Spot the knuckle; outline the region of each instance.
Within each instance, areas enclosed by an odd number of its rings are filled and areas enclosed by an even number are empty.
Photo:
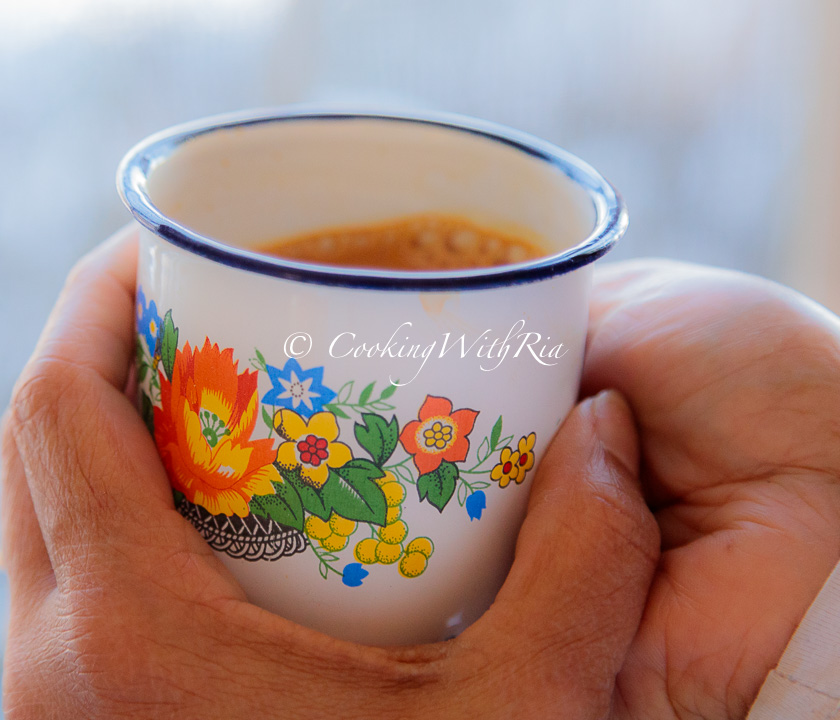
[[[66,360],[49,356],[41,356],[28,364],[14,388],[9,407],[9,423],[13,432],[34,423],[39,425],[53,417],[62,407],[62,402],[73,389],[80,372],[79,368]]]
[[[74,425],[74,419],[83,404],[82,383],[77,383],[78,371],[64,361],[40,357],[26,368],[15,388],[9,406],[9,413],[4,433],[4,442],[14,446],[24,460],[25,466],[36,461],[38,466],[63,468],[68,471],[77,464],[76,444],[65,442]]]
[[[374,675],[384,682],[386,686],[395,688],[421,690],[431,689],[440,686],[451,676],[452,656],[453,649],[447,643],[386,648],[384,655],[385,662],[373,664]]]
[[[3,432],[4,460],[19,455],[28,474],[37,479],[32,488],[33,499],[45,508],[41,531],[61,550],[60,558],[71,559],[74,566],[84,566],[84,549],[109,518],[116,501],[106,483],[93,482],[98,460],[114,451],[114,441],[107,424],[100,421],[102,414],[99,395],[92,393],[88,371],[56,357],[42,356],[28,365],[13,392]],[[58,556],[52,560],[64,565]],[[69,494],[71,486],[77,491]]]

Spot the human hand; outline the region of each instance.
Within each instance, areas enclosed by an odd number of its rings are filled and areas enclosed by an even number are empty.
[[[616,388],[627,397],[636,417],[641,440],[642,481],[661,530],[663,553],[639,631],[618,679],[617,717],[644,720],[743,718],[769,670],[776,664],[789,638],[838,559],[840,543],[840,328],[836,317],[793,292],[758,278],[682,264],[633,262],[607,267],[596,278],[583,391]]]
[[[134,344],[133,312],[136,246],[123,236],[99,249],[75,270],[18,385],[4,429],[3,540],[10,580],[12,606],[4,677],[5,711],[10,720],[37,718],[202,718],[458,718],[561,717],[570,719],[605,717],[613,701],[615,677],[637,628],[658,553],[658,534],[635,479],[637,448],[631,415],[618,394],[608,392],[582,404],[564,424],[534,480],[528,515],[519,536],[514,566],[492,609],[452,642],[405,648],[371,648],[332,639],[254,607],[192,526],[175,511],[168,480],[146,428],[125,393]]]

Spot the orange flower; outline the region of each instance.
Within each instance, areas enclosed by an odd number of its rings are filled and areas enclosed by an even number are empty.
[[[407,423],[400,435],[400,441],[407,453],[413,455],[413,460],[420,474],[432,472],[438,468],[442,461],[461,462],[465,460],[469,451],[468,436],[472,431],[478,412],[470,409],[460,409],[453,412],[451,401],[445,398],[428,395],[418,413],[418,419]]]
[[[154,408],[155,440],[173,487],[184,494],[189,501],[203,507],[213,514],[248,516],[251,496],[274,494],[272,482],[283,482],[273,463],[275,458],[272,439],[250,440],[258,415],[257,373],[247,371],[238,375],[231,348],[222,351],[206,339],[202,350],[192,349],[188,343],[176,354],[171,383],[161,372],[161,408]]]
[[[299,468],[302,481],[318,490],[327,482],[330,468],[340,468],[352,459],[352,452],[348,446],[337,441],[339,430],[335,416],[328,412],[319,412],[312,415],[307,421],[291,409],[281,409],[274,417],[275,430],[286,440],[279,448],[277,454],[277,461],[280,466],[289,470]]]

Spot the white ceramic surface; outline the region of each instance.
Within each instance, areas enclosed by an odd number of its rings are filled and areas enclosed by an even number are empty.
[[[584,163],[534,138],[475,121],[450,117],[351,116],[298,110],[216,120],[167,132],[135,148],[120,168],[121,191],[143,227],[138,278],[138,324],[141,408],[156,436],[182,511],[199,528],[254,602],[286,617],[342,638],[373,644],[428,642],[454,636],[485,612],[505,578],[538,460],[577,396],[586,330],[591,262],[609,248],[626,227],[626,213],[611,187]],[[551,250],[539,261],[493,270],[413,274],[306,266],[258,256],[248,250],[277,237],[325,226],[371,222],[431,210],[457,213],[487,224],[537,233]],[[325,439],[325,474],[306,448],[306,437]],[[438,440],[423,434],[437,422]]]

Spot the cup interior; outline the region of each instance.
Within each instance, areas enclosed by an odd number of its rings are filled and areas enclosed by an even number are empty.
[[[610,184],[585,162],[542,140],[489,123],[456,116],[415,116],[299,110],[286,112],[217,118],[167,131],[136,146],[124,160],[117,175],[122,196],[137,219],[156,234],[199,255],[266,274],[317,283],[411,289],[444,289],[492,286],[540,279],[572,270],[601,256],[623,234],[627,221],[624,204]],[[484,268],[419,272],[320,266],[256,254],[259,248],[282,239],[328,228],[362,226],[429,212],[459,216],[478,225],[522,238],[545,250],[540,257],[515,264]]]
[[[594,226],[595,210],[585,191],[569,179],[557,166],[495,139],[446,126],[367,117],[350,120],[335,118],[302,118],[294,122],[262,123],[230,127],[197,136],[182,144],[150,173],[148,185],[149,198],[165,215],[199,233],[232,246],[250,250],[280,238],[329,227],[375,223],[419,213],[436,212],[461,216],[480,224],[533,240],[550,256],[568,249],[583,241]]]

